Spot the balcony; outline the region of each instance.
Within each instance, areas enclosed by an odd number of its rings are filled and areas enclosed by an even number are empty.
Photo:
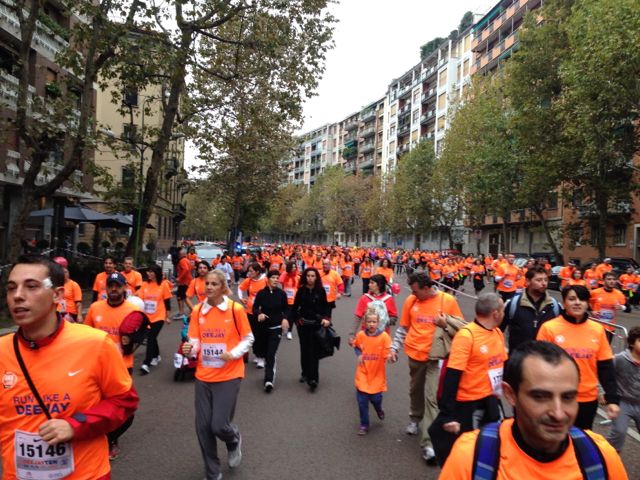
[[[360,153],[365,154],[372,152],[375,148],[375,145],[373,141],[372,141],[364,143],[360,146],[359,151]]]
[[[409,133],[410,125],[409,123],[406,124],[398,128],[397,135],[400,136],[404,135]]]
[[[425,103],[430,99],[435,97],[436,95],[436,89],[434,88],[429,89],[429,90],[424,92],[421,97],[421,103]]]
[[[375,118],[375,109],[369,109],[364,112],[361,113],[360,117],[360,121],[365,122],[366,122],[374,118]]]
[[[41,54],[51,60],[54,60],[56,55],[60,52],[67,49],[69,46],[68,42],[52,32],[52,31],[38,20],[36,26],[32,42],[32,47]],[[13,9],[4,4],[0,3],[0,29],[4,30],[8,32],[18,39],[21,39],[20,27],[18,19]],[[27,16],[28,12],[25,10],[23,15]]]
[[[19,83],[19,79],[5,72],[0,71],[0,102],[11,109],[17,109],[17,102]],[[35,93],[35,88],[29,84],[28,91],[29,89],[28,102],[30,106],[32,99],[32,97]]]
[[[347,131],[351,131],[355,129],[359,126],[359,121],[357,120],[350,120],[344,124],[344,129]]]
[[[345,138],[344,147],[347,148],[351,148],[356,146],[357,144],[357,140],[354,138],[347,138],[346,140]]]
[[[348,162],[344,164],[344,171],[347,173],[355,173],[356,169],[356,167],[355,162]]]
[[[422,125],[426,124],[429,120],[434,118],[435,114],[434,115],[434,110],[431,110],[421,115],[420,120],[420,124]]]
[[[432,132],[428,132],[420,137],[420,140],[423,141],[429,141],[433,140],[434,136],[434,133]]]
[[[364,169],[374,168],[373,167],[373,158],[371,157],[367,157],[359,164],[359,168]]]
[[[405,86],[400,88],[398,92],[398,98],[403,98],[410,95],[412,88],[412,84],[409,84]]]
[[[375,135],[375,127],[371,127],[366,129],[361,132],[361,137],[366,138]]]
[[[482,51],[486,49],[487,45],[496,39],[504,27],[509,27],[515,22],[520,20],[528,10],[532,10],[538,8],[541,4],[540,0],[516,0],[505,10],[489,22],[486,28],[476,33],[472,41],[472,51]]]
[[[407,141],[407,143],[401,145],[397,147],[396,151],[397,155],[400,155],[405,153],[409,151],[410,149],[410,145]]]
[[[398,111],[398,118],[403,118],[410,114],[411,112],[411,104],[408,103]]]

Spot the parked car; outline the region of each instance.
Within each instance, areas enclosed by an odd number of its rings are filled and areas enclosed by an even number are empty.
[[[220,258],[223,254],[223,249],[217,246],[210,244],[206,245],[196,245],[195,248],[197,256],[202,260],[206,261],[211,265],[213,260],[220,256]]]
[[[550,252],[535,252],[531,254],[531,257],[537,260],[541,258],[546,258],[551,265],[554,266],[558,265],[560,267],[561,263],[556,255]]]

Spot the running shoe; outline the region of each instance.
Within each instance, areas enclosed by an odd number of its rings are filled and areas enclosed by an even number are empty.
[[[140,368],[140,372],[142,375],[146,375],[150,373],[150,368],[148,365],[144,364],[142,364]]]
[[[118,458],[120,454],[121,450],[118,444],[113,444],[109,445],[109,460],[114,460]]]
[[[261,369],[265,368],[265,359],[262,358],[258,358],[256,362],[256,368]]]
[[[265,392],[270,393],[271,393],[274,387],[273,383],[271,382],[265,382],[264,387]]]
[[[157,366],[161,361],[161,357],[159,354],[158,356],[153,358],[150,363],[151,366]]]
[[[385,412],[381,409],[380,410],[376,410],[376,413],[378,417],[380,420],[384,420],[385,416]]]
[[[309,389],[311,392],[315,392],[316,388],[317,390],[318,382],[314,380],[313,381],[312,379],[309,383]]]
[[[437,465],[437,459],[435,455],[434,449],[431,447],[423,447],[422,450],[422,458],[426,461],[428,465],[433,466]]]
[[[236,468],[241,464],[242,456],[241,445],[242,447],[242,436],[239,434],[237,443],[235,448],[228,450],[228,464],[230,468]]]
[[[291,332],[289,332],[291,331],[287,332],[286,337],[288,340],[292,340],[293,338],[293,336]]]
[[[409,435],[417,435],[419,426],[418,422],[411,421],[407,426],[405,429],[405,433]]]
[[[184,316],[184,314],[179,313],[175,313],[177,314],[174,314],[172,318],[175,320],[179,320],[183,318]]]
[[[360,425],[357,433],[359,436],[363,436],[367,434],[368,432],[368,427],[363,425]]]

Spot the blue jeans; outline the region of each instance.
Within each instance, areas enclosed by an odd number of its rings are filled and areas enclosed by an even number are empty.
[[[382,392],[373,394],[366,393],[356,390],[356,396],[358,404],[360,417],[360,425],[362,426],[369,427],[369,402],[371,402],[375,408],[376,412],[380,412],[382,409]]]

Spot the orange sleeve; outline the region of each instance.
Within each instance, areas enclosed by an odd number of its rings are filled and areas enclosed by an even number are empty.
[[[405,301],[403,306],[402,313],[400,321],[400,325],[404,327],[408,330],[410,326],[410,311],[416,301],[416,297],[413,295],[409,295]]]
[[[459,317],[464,318],[458,303],[454,297],[450,295],[446,295],[444,304],[443,313],[450,315]]]
[[[252,332],[248,319],[246,311],[242,305],[237,302],[233,302],[232,307],[235,313],[236,327],[241,339],[248,335],[248,334]]]
[[[166,282],[162,282],[161,284],[163,295],[163,297],[162,297],[164,300],[169,299],[172,297],[172,294],[167,283]]]
[[[195,283],[196,279],[193,279],[190,283],[187,289],[186,294],[187,298],[191,299],[193,297],[196,295],[195,288]]]
[[[81,289],[78,283],[74,282],[73,285],[73,298],[75,302],[80,302],[83,300],[82,293]]]
[[[249,288],[250,283],[250,279],[249,278],[245,278],[241,283],[240,282],[239,289],[243,291],[247,291]]]
[[[599,329],[600,331],[600,348],[597,354],[597,360],[599,361],[608,360],[613,358],[612,350],[609,342],[606,337],[605,328],[598,324],[597,323],[597,327],[603,327]]]
[[[606,465],[609,478],[618,480],[628,480],[628,476],[623,463],[619,455],[606,439],[600,435],[589,431],[588,435],[593,439],[605,460]]]
[[[475,447],[478,431],[464,433],[457,439],[440,473],[439,480],[467,480],[471,479]]]
[[[92,304],[92,306],[90,306],[85,317],[84,316],[83,324],[88,325],[86,326],[94,327],[93,313],[94,309]]]
[[[449,359],[447,365],[448,368],[459,370],[465,372],[473,345],[473,338],[468,328],[461,328],[456,334],[453,339]]]
[[[548,327],[549,322],[544,322],[540,328],[536,337],[536,340],[546,341],[548,342],[555,343],[554,340],[553,336],[549,328]]]

